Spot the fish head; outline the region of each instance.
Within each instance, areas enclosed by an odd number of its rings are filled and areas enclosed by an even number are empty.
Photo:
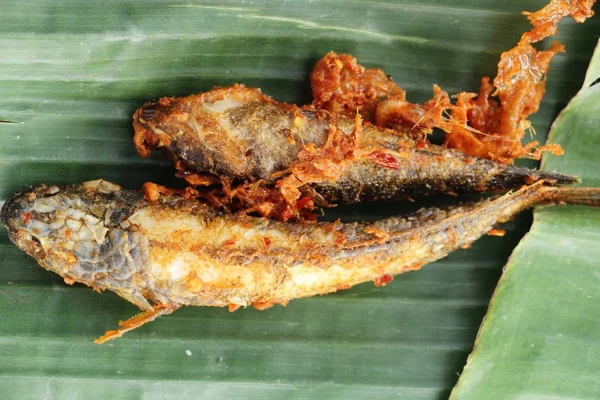
[[[161,98],[161,99],[147,103],[136,111],[133,117],[134,137],[133,141],[136,149],[142,157],[149,157],[154,149],[160,149],[166,152],[176,164],[185,166],[185,171],[199,173],[214,172],[215,167],[219,162],[214,150],[215,144],[220,142],[228,135],[218,132],[218,124],[213,115],[195,102],[191,100],[174,98]],[[221,139],[216,140],[213,137],[216,133]]]
[[[133,117],[134,135],[134,144],[141,157],[149,157],[154,149],[160,149],[166,152],[169,158],[188,172],[203,174],[207,173],[231,179],[252,179],[253,177],[264,178],[272,173],[272,167],[266,172],[260,171],[259,161],[269,165],[273,163],[269,157],[260,156],[265,146],[261,142],[261,135],[251,134],[250,126],[261,126],[274,119],[266,110],[253,108],[272,104],[273,100],[256,89],[237,85],[225,88],[216,88],[206,92],[181,98],[166,97],[146,103],[135,112]],[[279,139],[285,144],[289,144],[289,138],[286,136]],[[248,121],[249,117],[258,119],[260,123]],[[245,128],[240,128],[243,121]]]
[[[183,135],[196,136],[200,138],[219,130],[219,120],[230,111],[248,104],[255,103],[271,104],[275,101],[256,88],[248,88],[243,85],[234,85],[230,87],[216,87],[206,92],[181,98],[173,97],[164,97],[154,101],[147,102],[135,112],[133,117],[134,129],[141,136],[145,135],[149,145],[156,147],[169,147],[169,141]]]
[[[143,250],[139,246],[139,235],[122,227],[124,221],[134,208],[118,197],[118,192],[122,189],[117,185],[100,180],[64,188],[43,186],[18,193],[6,201],[2,208],[1,218],[11,240],[18,247],[36,260],[44,268],[60,275],[69,283],[78,282],[91,286],[113,290],[121,286],[136,272],[143,261]]]
[[[43,198],[51,192],[46,186],[18,193],[13,196],[5,202],[0,213],[1,220],[7,231],[12,242],[29,255],[38,260],[43,260],[46,256],[46,252],[42,243],[42,239],[48,247],[48,241],[51,240],[52,234],[50,225],[43,221],[47,218],[42,217],[38,211],[39,207],[37,204],[39,198]]]
[[[173,108],[178,102],[176,98],[162,98],[158,100],[147,102],[134,113],[134,121],[144,128],[154,132],[170,125],[170,124],[174,118]]]
[[[161,98],[160,100],[148,102],[138,109],[133,115],[134,139],[134,144],[139,154],[143,157],[149,157],[152,151],[156,148],[167,148],[172,142],[173,133],[172,131],[175,126],[181,125],[181,121],[176,120],[177,113],[172,111],[178,102],[176,98]],[[174,125],[173,121],[177,122]]]

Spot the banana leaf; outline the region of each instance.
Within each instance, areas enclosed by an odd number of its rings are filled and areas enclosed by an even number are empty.
[[[600,250],[597,245],[600,240],[600,210],[587,207],[560,207],[536,209],[533,227],[513,253],[493,297],[472,354],[451,398],[455,400],[488,398],[499,399],[523,398],[582,399],[600,399],[600,345],[598,341],[600,306],[597,298],[600,287]],[[583,87],[554,122],[549,138],[550,142],[561,144],[567,151],[564,157],[544,159],[542,169],[557,169],[579,175],[586,186],[600,186],[600,166],[598,153],[600,146],[600,87],[597,83],[600,76],[600,41],[585,78]]]
[[[171,165],[159,155],[140,160],[132,145],[131,115],[137,106],[150,99],[167,95],[184,95],[235,82],[258,87],[282,102],[309,103],[308,75],[316,60],[329,50],[352,53],[365,66],[384,68],[415,102],[427,100],[434,82],[452,93],[477,90],[481,76],[494,74],[500,53],[513,46],[529,25],[520,11],[539,9],[546,1],[487,0],[307,1],[263,0],[233,2],[174,0],[160,2],[125,0],[107,2],[36,0],[25,2],[0,1],[0,200],[29,185],[74,183],[102,177],[133,189],[148,181],[177,186]],[[5,232],[0,229],[0,399],[72,398],[76,399],[255,398],[375,398],[446,399],[465,364],[494,288],[510,253],[532,222],[527,212],[505,226],[505,238],[488,237],[420,271],[399,276],[383,289],[367,283],[338,294],[295,301],[285,307],[264,311],[187,308],[160,319],[102,347],[91,340],[138,310],[111,293],[98,294],[80,285],[68,286],[11,245]],[[569,51],[552,62],[546,97],[533,123],[541,142],[556,114],[580,88],[600,27],[598,17],[580,25],[568,20],[560,24],[558,38]],[[328,215],[349,220],[367,220],[400,213],[410,208],[404,204],[345,207]],[[572,136],[585,137],[589,132],[577,131]]]

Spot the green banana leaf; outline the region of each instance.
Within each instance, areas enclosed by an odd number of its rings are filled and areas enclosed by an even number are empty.
[[[531,230],[513,253],[493,297],[473,353],[452,395],[452,400],[529,398],[544,399],[600,399],[600,345],[598,341],[600,304],[597,299],[600,285],[600,210],[587,207],[568,206],[560,208],[541,208],[535,211],[535,219]],[[600,45],[599,41],[582,89],[554,122],[549,138],[551,142],[561,144],[567,151],[564,157],[545,159],[541,168],[548,170],[558,169],[582,177],[584,186],[600,186],[600,85],[596,83],[600,76]]]
[[[410,101],[426,101],[435,82],[452,93],[477,90],[481,76],[494,74],[500,53],[512,47],[529,26],[521,11],[539,9],[546,1],[487,0],[311,1],[262,0],[233,2],[177,0],[161,1],[116,0],[108,2],[35,0],[20,2],[0,1],[0,200],[29,185],[74,183],[101,177],[135,189],[147,180],[176,186],[171,165],[159,155],[140,160],[132,145],[131,113],[146,100],[167,95],[184,95],[238,82],[259,87],[278,100],[299,103],[310,102],[308,75],[316,60],[329,50],[352,53],[365,66],[382,68],[407,90]],[[0,399],[59,399],[334,398],[355,399],[372,398],[447,399],[465,364],[503,265],[532,221],[527,212],[504,226],[508,234],[502,238],[487,237],[420,271],[401,275],[383,289],[367,283],[337,294],[295,301],[285,307],[265,311],[186,308],[99,347],[92,340],[139,310],[111,293],[98,294],[80,285],[66,286],[58,276],[48,273],[10,243],[5,232],[0,229]],[[600,18],[578,25],[569,20],[560,24],[557,39],[567,45],[567,53],[556,58],[549,74],[547,96],[533,122],[541,142],[556,114],[579,89],[600,29]],[[406,211],[406,204],[348,207],[329,214],[350,220],[373,219]],[[574,299],[578,310],[588,304],[586,299]],[[563,345],[581,346],[577,336]],[[592,134],[582,130],[571,133],[579,138]],[[543,295],[535,292],[529,295],[541,302]]]

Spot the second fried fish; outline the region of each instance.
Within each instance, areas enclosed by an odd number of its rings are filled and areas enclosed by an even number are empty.
[[[163,98],[156,102],[151,102],[138,109],[134,115],[135,145],[141,156],[148,156],[154,148],[162,149],[188,175],[201,174],[207,183],[223,180],[230,182],[262,182],[272,186],[281,186],[280,180],[292,176],[296,183],[294,188],[300,191],[308,187],[329,204],[351,203],[366,200],[385,200],[418,196],[507,190],[542,180],[554,184],[570,184],[576,182],[577,178],[559,173],[545,172],[493,162],[489,160],[466,156],[462,153],[424,142],[418,142],[406,136],[362,122],[358,117],[354,120],[324,111],[278,103],[258,90],[240,85],[234,85],[183,98]]]

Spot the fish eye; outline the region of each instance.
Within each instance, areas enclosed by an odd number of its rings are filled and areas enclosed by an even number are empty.
[[[146,108],[142,110],[142,117],[145,119],[151,119],[154,117],[155,111],[154,109],[150,109]]]

